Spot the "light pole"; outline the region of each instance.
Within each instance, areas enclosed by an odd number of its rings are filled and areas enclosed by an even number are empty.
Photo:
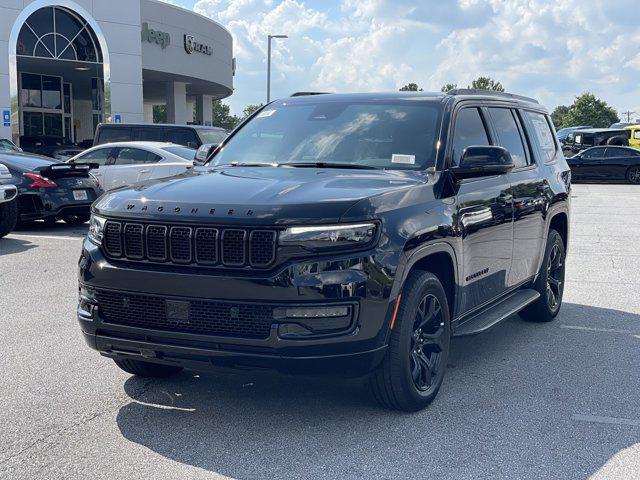
[[[267,105],[270,101],[271,77],[271,42],[273,38],[282,39],[288,38],[288,35],[268,35],[268,51],[267,58],[268,56],[267,63]]]

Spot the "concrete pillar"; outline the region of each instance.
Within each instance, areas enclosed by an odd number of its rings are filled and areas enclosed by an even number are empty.
[[[147,123],[153,123],[153,104],[145,103],[144,106],[144,122]]]
[[[212,125],[212,95],[196,95],[196,122],[201,125],[205,125],[209,126]]]
[[[166,82],[166,101],[167,123],[174,124],[186,124],[189,117],[187,112],[186,83],[180,82]]]

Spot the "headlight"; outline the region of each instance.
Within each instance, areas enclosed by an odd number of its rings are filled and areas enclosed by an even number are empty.
[[[88,239],[98,246],[100,246],[103,240],[104,230],[106,219],[98,215],[92,214],[90,220],[90,225],[88,235]]]
[[[295,227],[291,227],[280,234],[279,240],[281,245],[286,246],[300,246],[312,250],[316,250],[348,248],[361,248],[367,246],[375,240],[377,227],[375,223],[364,223],[360,224]]]

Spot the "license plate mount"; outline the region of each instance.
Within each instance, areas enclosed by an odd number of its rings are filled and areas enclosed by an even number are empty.
[[[74,200],[80,201],[83,200],[88,200],[88,195],[86,190],[74,190],[73,193]]]

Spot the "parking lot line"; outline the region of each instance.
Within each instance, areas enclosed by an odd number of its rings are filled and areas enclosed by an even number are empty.
[[[612,424],[617,425],[621,425],[636,426],[640,427],[640,420],[636,420],[623,418],[600,416],[594,415],[589,415],[575,414],[571,416],[571,420],[577,421],[593,423]]]
[[[587,331],[594,332],[611,333],[615,333],[632,335],[637,336],[635,335],[640,335],[640,331],[633,331],[617,329],[588,327],[572,325],[560,325],[560,328],[567,329]]]
[[[10,238],[14,237],[17,238],[40,239],[65,240],[82,240],[85,236],[57,236],[39,235],[17,234],[12,234],[6,238]]]

